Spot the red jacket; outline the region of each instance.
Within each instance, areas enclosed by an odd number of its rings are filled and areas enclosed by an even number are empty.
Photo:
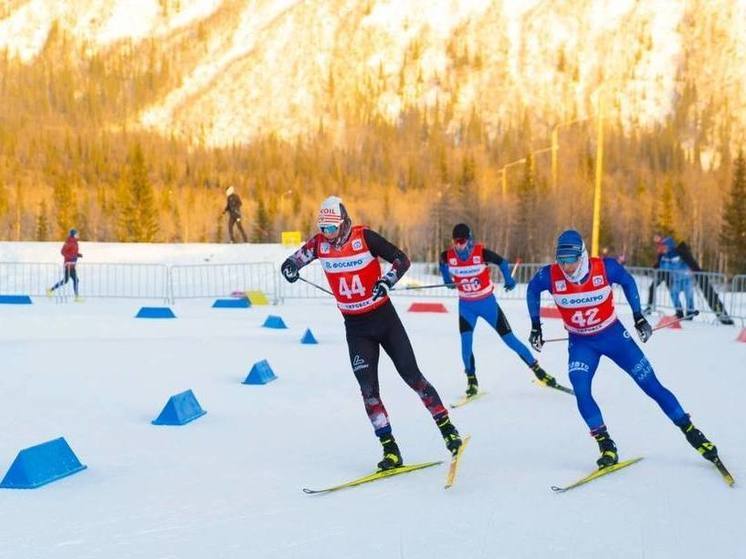
[[[78,242],[76,238],[70,235],[65,242],[61,250],[61,254],[63,255],[65,264],[72,263],[76,263],[77,259],[81,256],[78,251],[79,251]]]

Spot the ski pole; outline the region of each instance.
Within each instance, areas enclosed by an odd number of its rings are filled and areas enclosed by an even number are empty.
[[[299,279],[304,282],[330,295],[334,296],[334,294],[329,290],[317,284],[306,279],[299,275]]]
[[[652,328],[652,331],[656,331],[670,326],[675,323],[678,323],[683,320],[697,316],[699,313],[699,311],[695,311],[681,317],[676,318],[663,324],[658,325]],[[566,337],[559,338],[553,338],[544,340],[544,343],[563,341],[566,341],[570,338]]]
[[[422,289],[426,289],[442,287],[455,286],[455,283],[442,283],[440,284],[433,284],[421,286],[417,286],[397,287],[392,288],[391,291],[415,290]]]

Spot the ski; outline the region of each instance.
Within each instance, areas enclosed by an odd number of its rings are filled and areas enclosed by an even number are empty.
[[[390,477],[426,468],[437,465],[442,464],[442,461],[435,461],[401,466],[393,469],[382,471],[378,471],[356,479],[337,485],[322,489],[315,490],[311,489],[303,488],[303,492],[307,494],[320,494],[333,492],[345,488],[352,487]]]
[[[534,382],[544,387],[550,388],[572,395],[576,394],[572,389],[557,383],[554,385],[550,385],[543,382],[537,379]]]
[[[465,396],[467,395],[462,396],[456,401],[448,405],[452,408],[456,408],[461,407],[488,394],[488,392],[479,392],[475,395],[471,396]]]
[[[563,493],[569,490],[585,484],[606,475],[627,467],[636,463],[643,459],[643,457],[638,457],[632,459],[626,460],[605,468],[597,470],[569,485],[563,487],[551,486],[552,490],[557,493]]]
[[[735,482],[733,477],[722,462],[718,456],[713,460],[713,464],[714,464],[726,483],[730,486],[734,486]]]
[[[462,455],[472,436],[467,435],[462,439],[462,443],[456,454],[452,456],[450,463],[445,485],[445,489],[452,487],[455,481]]]

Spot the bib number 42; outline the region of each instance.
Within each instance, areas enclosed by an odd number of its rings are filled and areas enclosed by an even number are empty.
[[[598,310],[597,308],[593,308],[583,311],[577,310],[571,317],[571,322],[581,328],[592,326],[601,322],[600,318],[597,318]]]
[[[338,290],[339,294],[351,300],[356,293],[361,296],[365,296],[365,291],[359,276],[357,274],[352,276],[349,285],[345,277],[340,277]]]

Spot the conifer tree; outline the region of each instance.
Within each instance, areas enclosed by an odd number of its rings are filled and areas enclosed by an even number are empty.
[[[528,154],[526,158],[523,176],[517,187],[517,203],[515,219],[514,239],[515,255],[531,262],[537,254],[534,223],[537,201],[537,190],[534,176],[532,155]]]
[[[75,207],[72,190],[70,183],[67,177],[58,177],[54,184],[53,191],[53,198],[55,206],[55,219],[57,227],[57,236],[61,238],[65,238],[70,228],[74,227],[73,222]]]
[[[40,203],[39,212],[37,218],[35,238],[36,241],[45,241],[48,239],[49,229],[49,224],[47,216],[47,212],[46,201],[42,200]]]
[[[724,212],[721,240],[727,251],[727,258],[730,271],[735,274],[746,274],[746,161],[742,150],[735,162],[734,175],[729,199]]]
[[[120,240],[130,242],[153,242],[158,232],[158,217],[154,197],[153,189],[149,181],[147,168],[141,145],[138,141],[134,146],[129,154],[125,182],[123,190],[120,194]]]
[[[265,205],[263,197],[259,197],[254,222],[252,241],[255,242],[260,242],[268,240],[270,235],[270,217]]]

